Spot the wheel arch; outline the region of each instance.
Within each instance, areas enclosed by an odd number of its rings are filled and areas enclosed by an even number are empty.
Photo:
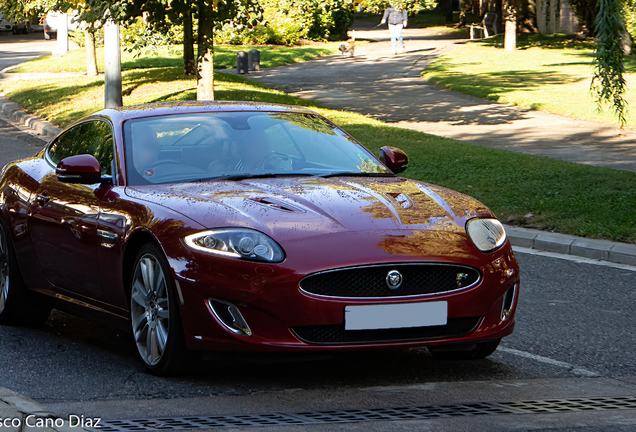
[[[134,268],[135,262],[135,258],[143,246],[149,243],[152,243],[156,245],[163,251],[163,249],[156,237],[146,230],[139,230],[133,233],[132,233],[126,244],[123,256],[122,270],[123,286],[129,301],[130,297],[130,282]]]

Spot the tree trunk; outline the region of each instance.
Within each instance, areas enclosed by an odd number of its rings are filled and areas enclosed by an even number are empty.
[[[199,10],[198,33],[197,85],[197,100],[214,100],[214,67],[213,63],[214,57],[213,34],[213,17],[212,0],[198,0]]]
[[[457,27],[458,28],[462,28],[466,26],[466,15],[467,9],[471,6],[469,2],[469,0],[459,0],[459,21]]]
[[[184,33],[183,38],[184,74],[187,76],[195,75],[196,71],[196,66],[194,52],[194,47],[193,24],[191,5],[187,2],[183,20],[183,29]]]
[[[505,30],[504,41],[504,47],[505,51],[512,51],[516,50],[516,33],[517,29],[516,16],[516,10],[514,6],[514,0],[508,0],[504,7],[505,18],[504,19]]]
[[[453,12],[453,0],[447,0],[443,2],[444,8],[445,6],[444,13],[446,22],[451,23],[454,21]]]
[[[88,76],[97,76],[98,72],[95,42],[95,33],[93,28],[87,28],[84,30],[85,40],[86,59],[87,73]]]

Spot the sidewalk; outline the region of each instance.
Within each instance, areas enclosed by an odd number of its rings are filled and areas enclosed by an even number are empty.
[[[636,130],[628,129],[622,132],[614,125],[577,120],[543,112],[488,101],[438,88],[420,78],[421,71],[442,54],[469,42],[464,39],[451,39],[427,29],[405,29],[404,34],[407,51],[405,55],[393,56],[387,28],[369,29],[369,23],[356,22],[356,38],[376,41],[377,43],[358,44],[355,57],[335,55],[308,62],[254,72],[245,76],[249,79],[303,98],[318,101],[326,107],[354,111],[403,127],[484,146],[509,150],[585,164],[636,171]]]
[[[66,432],[73,431],[80,432],[86,430],[80,425],[81,417],[77,416],[71,418],[72,423],[66,420],[57,417],[36,402],[28,398],[8,389],[0,387],[0,427],[3,431],[12,432],[21,432],[25,431],[36,432]]]

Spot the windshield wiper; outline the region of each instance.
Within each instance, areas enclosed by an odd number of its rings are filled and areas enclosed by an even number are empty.
[[[336,172],[325,174],[317,175],[320,177],[327,178],[332,177],[343,176],[349,176],[372,177],[392,177],[395,175],[391,173],[374,173],[352,172],[344,171],[342,172]]]
[[[193,182],[203,182],[217,180],[225,180],[236,181],[254,178],[271,178],[284,177],[307,176],[313,176],[316,174],[302,173],[246,173],[242,174],[237,172],[236,174],[232,174],[209,177],[201,178],[190,181]]]

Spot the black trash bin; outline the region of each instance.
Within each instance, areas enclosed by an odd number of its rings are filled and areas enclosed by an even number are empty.
[[[247,74],[248,72],[248,54],[244,51],[240,51],[237,55],[237,73],[240,74]]]
[[[249,51],[248,56],[248,67],[249,71],[260,71],[260,51],[256,49],[253,49]]]

